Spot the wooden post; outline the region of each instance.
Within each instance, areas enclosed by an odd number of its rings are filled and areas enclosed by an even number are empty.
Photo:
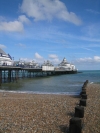
[[[11,82],[11,70],[8,70],[8,82]]]
[[[13,69],[11,75],[12,73],[12,80],[14,83],[14,71]]]
[[[87,99],[87,95],[85,94],[83,94],[81,95],[82,99]]]
[[[84,88],[82,88],[82,91],[86,91],[86,89]]]
[[[20,71],[16,70],[15,71],[15,78],[17,83],[18,77],[18,72]]]
[[[90,81],[86,80],[86,84],[87,83]]]
[[[5,82],[5,78],[6,80],[5,73],[5,69],[4,72],[4,84]]]
[[[0,70],[0,87],[2,83],[2,70]]]
[[[84,90],[82,90],[80,94],[80,95],[85,94],[86,94],[86,91]]]
[[[24,74],[23,71],[25,70],[21,70],[21,78],[24,78]]]
[[[82,106],[86,106],[86,99],[82,99],[81,98],[80,103],[79,105]]]
[[[29,70],[29,78],[31,78],[31,72]]]
[[[83,118],[84,116],[84,107],[78,106],[76,107],[75,108],[75,117]]]
[[[82,120],[81,119],[77,117],[74,117],[70,119],[69,133],[82,133]]]

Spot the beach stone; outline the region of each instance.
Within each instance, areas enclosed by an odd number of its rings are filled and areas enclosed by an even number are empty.
[[[81,95],[82,99],[87,99],[87,95],[85,94],[83,94]]]
[[[79,105],[82,106],[86,106],[86,99],[82,99],[81,98],[80,103]]]
[[[81,119],[77,117],[74,117],[70,119],[69,133],[82,133],[82,120]]]
[[[83,118],[84,116],[84,107],[78,106],[76,107],[75,108],[75,117]]]

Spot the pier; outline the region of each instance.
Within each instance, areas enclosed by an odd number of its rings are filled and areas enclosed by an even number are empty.
[[[42,68],[29,68],[27,67],[23,68],[25,67],[11,66],[0,66],[0,86],[2,83],[11,82],[18,81],[19,78],[32,78],[37,77],[41,76],[39,77],[48,76],[60,75],[65,74],[72,74],[77,73],[77,70],[69,70],[57,69],[51,70],[45,71],[47,70],[42,70]]]
[[[14,61],[14,58],[12,57],[8,54],[6,54],[0,47],[0,86],[3,83],[9,82],[13,82],[15,81],[17,82],[19,78],[30,78],[37,77],[50,76],[66,74],[72,74],[77,73],[77,69],[74,67],[76,66],[68,62],[67,61],[65,57],[64,58],[60,64],[57,65],[59,66],[54,66],[49,60],[45,61],[44,62],[44,63],[40,65],[33,60],[28,62],[22,61],[24,60]]]

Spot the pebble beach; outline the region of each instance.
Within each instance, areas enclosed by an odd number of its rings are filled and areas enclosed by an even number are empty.
[[[80,97],[76,96],[64,95],[42,94],[34,94],[20,93],[0,92],[0,133],[67,133],[68,131],[69,125],[69,121],[73,116],[74,118],[75,109],[75,105],[76,107],[79,103]],[[99,133],[100,131],[100,84],[88,84],[86,88],[87,96],[88,97],[87,102],[87,106],[85,107],[85,111],[83,121],[82,133]]]

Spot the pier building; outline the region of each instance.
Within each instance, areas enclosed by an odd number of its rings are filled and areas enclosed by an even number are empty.
[[[72,69],[73,71],[77,68],[74,67],[76,66],[67,62],[66,58],[64,58],[60,64],[59,63],[57,68],[60,69],[71,71]]]
[[[9,54],[6,54],[0,47],[0,66],[12,66],[14,62],[12,58]]]
[[[33,61],[28,62],[23,60],[18,60],[20,61],[14,61],[14,66],[17,66],[25,68],[40,68],[40,65],[33,60]]]
[[[54,67],[52,63],[48,60],[42,64],[42,71],[54,71]]]

